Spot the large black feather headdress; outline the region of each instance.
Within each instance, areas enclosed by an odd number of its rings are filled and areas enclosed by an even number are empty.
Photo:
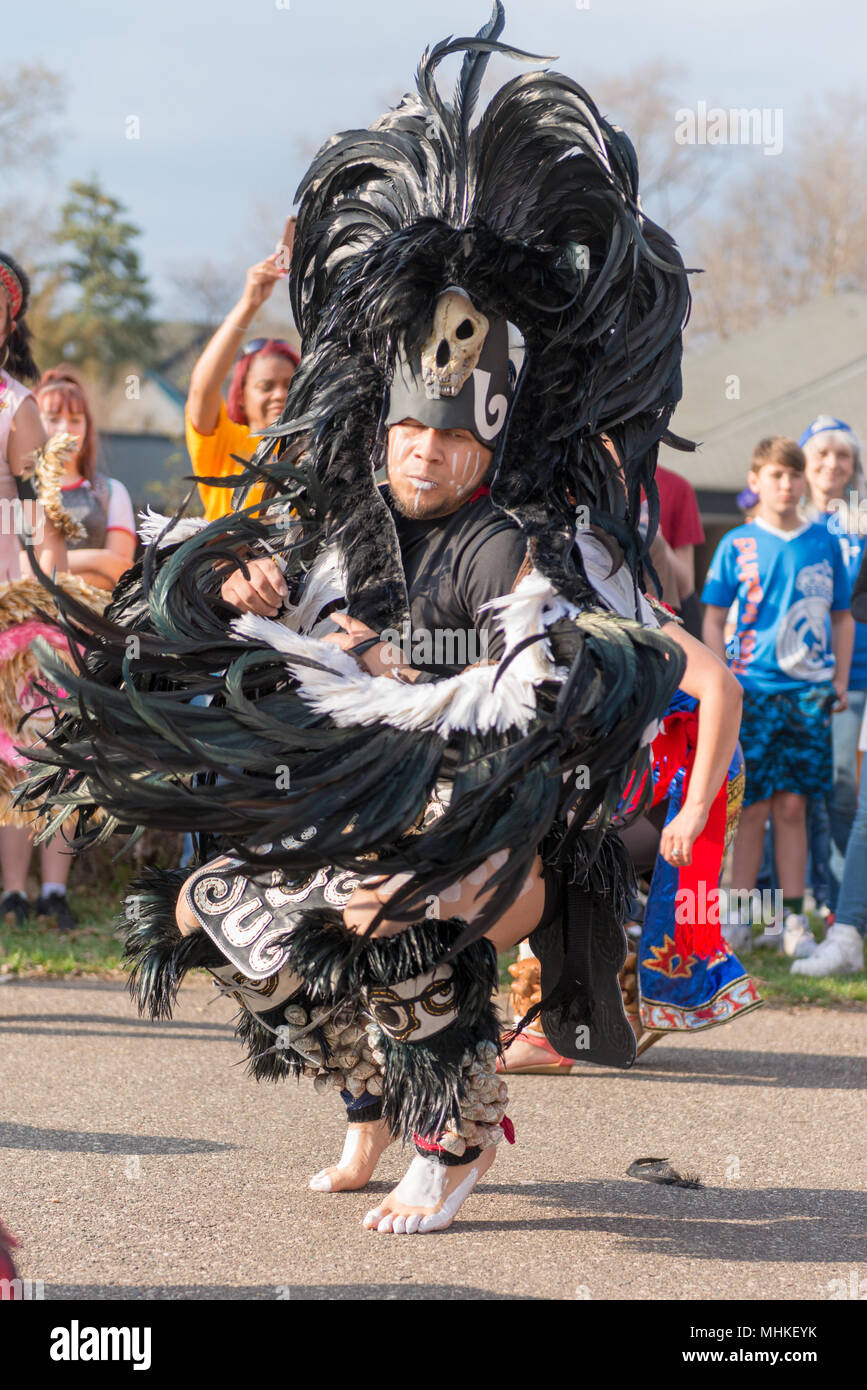
[[[417,91],[369,129],[345,132],[325,144],[302,181],[291,281],[294,313],[302,334],[303,354],[282,419],[268,432],[294,445],[270,471],[275,479],[294,468],[300,447],[332,492],[355,611],[377,628],[403,619],[405,606],[395,547],[384,540],[376,563],[383,583],[369,602],[369,548],[363,545],[374,514],[378,532],[392,541],[386,506],[375,495],[372,467],[378,460],[379,426],[398,349],[416,349],[429,329],[438,297],[451,285],[462,287],[481,311],[506,317],[524,338],[523,365],[507,428],[498,443],[492,496],[526,531],[535,565],[570,596],[588,598],[573,545],[576,504],[591,508],[591,519],[619,537],[634,568],[641,488],[646,490],[655,531],[657,506],[653,479],[657,450],[680,395],[681,332],[689,304],[686,276],[673,240],[640,212],[636,154],[627,136],[605,121],[584,89],[564,75],[541,71],[519,75],[499,90],[472,126],[481,79],[491,53],[534,62],[536,57],[498,43],[505,16],[499,2],[490,21],[475,39],[445,40],[425,53],[417,73]],[[434,78],[441,61],[461,51],[465,56],[452,103],[442,100]]]
[[[635,151],[572,79],[544,71],[527,72],[502,87],[472,124],[482,75],[490,54],[532,59],[497,42],[504,18],[500,3],[479,37],[440,42],[421,59],[416,93],[366,130],[345,132],[322,147],[302,183],[292,269],[293,308],[302,336],[302,358],[282,412],[241,482],[267,478],[266,497],[208,526],[176,520],[153,527],[145,559],[124,581],[103,620],[59,597],[81,659],[77,676],[64,669],[60,719],[29,792],[53,828],[78,810],[81,845],[119,826],[193,827],[249,858],[311,870],[330,863],[367,872],[373,855],[386,871],[411,870],[416,891],[436,893],[499,851],[508,851],[493,896],[468,935],[478,935],[515,899],[538,846],[557,825],[589,856],[628,779],[646,769],[645,730],[664,711],[683,671],[681,654],[660,632],[606,612],[585,574],[576,542],[576,508],[619,540],[638,585],[640,489],[645,488],[655,528],[655,456],[680,392],[681,329],[689,306],[685,272],[671,238],[640,213]],[[483,315],[513,323],[524,340],[523,364],[492,462],[491,496],[524,531],[533,572],[501,607],[506,653],[500,664],[409,688],[359,671],[352,657],[317,640],[323,613],[337,601],[377,631],[401,626],[409,607],[395,524],[377,487],[394,365],[426,339],[437,302],[450,286],[464,291]],[[282,555],[293,598],[280,622],[234,616],[220,598],[221,566],[275,551]],[[420,825],[448,748],[455,773],[447,814]],[[442,60],[465,53],[454,100],[443,101],[434,78]],[[580,838],[594,815],[595,834]]]

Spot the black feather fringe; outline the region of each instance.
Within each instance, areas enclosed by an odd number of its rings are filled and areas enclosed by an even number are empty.
[[[121,920],[119,931],[124,943],[124,956],[131,964],[129,989],[140,1015],[148,1014],[152,1020],[171,1019],[179,989],[188,971],[197,967],[211,968],[225,965],[226,961],[209,937],[201,930],[184,937],[175,920],[175,907],[180,888],[190,872],[186,869],[165,871],[150,869],[131,883],[126,902],[126,916]]]

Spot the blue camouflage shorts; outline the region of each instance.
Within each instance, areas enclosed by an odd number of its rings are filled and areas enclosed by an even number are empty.
[[[830,791],[833,781],[831,711],[837,697],[829,681],[817,685],[773,693],[744,690],[740,739],[746,763],[745,806],[771,797],[775,791],[788,791],[807,796],[817,796]]]

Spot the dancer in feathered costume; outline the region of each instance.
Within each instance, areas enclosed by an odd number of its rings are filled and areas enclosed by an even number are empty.
[[[78,847],[138,825],[199,829],[201,866],[139,883],[127,905],[127,944],[139,1006],[166,1017],[187,969],[205,965],[242,1006],[238,1028],[258,1078],[312,1074],[316,1087],[341,1090],[357,1134],[377,1132],[360,1167],[348,1157],[314,1186],[359,1186],[389,1134],[413,1139],[418,1152],[403,1183],[364,1223],[397,1233],[442,1229],[490,1163],[507,1123],[505,1082],[497,1076],[496,951],[531,934],[542,964],[541,1020],[556,1049],[627,1067],[636,1053],[617,984],[632,871],[610,819],[631,779],[646,771],[650,738],[680,681],[685,659],[642,598],[641,488],[656,526],[655,456],[680,393],[681,330],[689,306],[685,272],[672,239],[640,213],[634,148],[569,77],[533,70],[505,84],[471,125],[488,55],[537,60],[497,42],[505,19],[501,4],[477,37],[443,41],[422,57],[415,94],[370,127],[337,135],[321,149],[302,183],[291,283],[303,354],[282,414],[242,477],[234,515],[204,526],[181,519],[154,525],[144,561],[124,578],[104,619],[59,596],[70,634],[86,653],[29,794],[51,828],[78,813]],[[453,53],[465,54],[453,102],[445,103],[434,82],[437,66]],[[601,554],[620,582],[620,606],[606,602],[587,574]],[[508,324],[524,339],[520,371],[509,362]],[[246,506],[243,492],[265,477],[265,499]]]

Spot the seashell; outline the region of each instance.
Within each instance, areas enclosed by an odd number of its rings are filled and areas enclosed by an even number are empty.
[[[339,1058],[340,1065],[346,1070],[352,1070],[361,1064],[361,1057],[357,1051],[348,1049],[342,1050],[335,1055]]]
[[[308,1018],[306,1010],[301,1005],[289,1005],[284,1010],[284,1017],[288,1023],[297,1027],[307,1026]]]
[[[439,1140],[441,1147],[450,1153],[460,1157],[465,1152],[467,1145],[465,1138],[460,1135],[452,1133],[445,1133]]]
[[[496,1043],[487,1040],[478,1044],[476,1050],[477,1056],[484,1059],[491,1059],[496,1060],[498,1053],[498,1047]]]
[[[353,1075],[346,1078],[346,1088],[351,1094],[353,1098],[357,1098],[363,1094],[366,1088],[364,1082]]]
[[[323,1073],[314,1076],[313,1083],[314,1089],[316,1093],[321,1094],[328,1090],[331,1084],[329,1076]]]
[[[375,1074],[368,1079],[366,1085],[366,1089],[369,1094],[376,1096],[382,1095],[383,1089],[383,1081],[381,1076]]]
[[[365,1081],[377,1073],[377,1069],[375,1065],[362,1062],[359,1062],[352,1073],[360,1079]]]

